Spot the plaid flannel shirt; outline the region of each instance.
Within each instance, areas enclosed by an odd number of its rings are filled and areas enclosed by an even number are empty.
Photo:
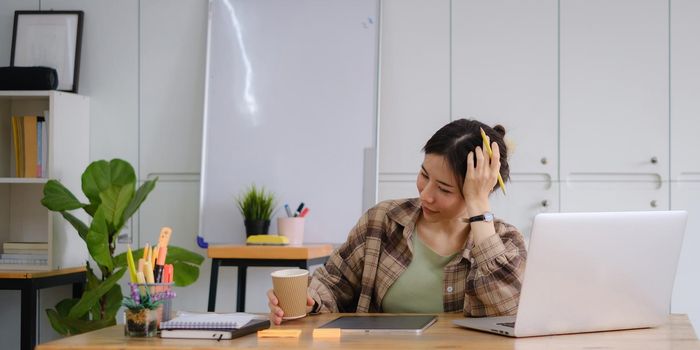
[[[365,213],[351,231],[346,242],[332,253],[325,265],[317,269],[310,278],[309,293],[318,304],[318,312],[381,312],[382,300],[389,288],[406,269],[412,259],[411,236],[421,212],[419,199],[415,198],[381,202]],[[449,312],[463,310],[464,314],[471,317],[510,315],[516,314],[527,253],[522,235],[516,228],[499,220],[494,220],[496,234],[475,246],[470,234],[461,255],[457,255],[444,267],[443,310]]]

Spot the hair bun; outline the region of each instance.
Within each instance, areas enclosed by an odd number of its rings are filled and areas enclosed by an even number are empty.
[[[501,125],[499,124],[493,127],[494,131],[498,132],[502,137],[504,137],[506,133],[506,131],[504,127]]]

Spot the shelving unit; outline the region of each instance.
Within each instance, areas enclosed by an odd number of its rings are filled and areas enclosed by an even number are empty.
[[[48,260],[46,265],[28,265],[0,264],[0,270],[48,270],[83,265],[88,257],[85,245],[73,227],[58,214],[49,211],[39,203],[43,196],[43,186],[50,179],[57,179],[82,201],[87,201],[82,195],[81,184],[81,174],[89,163],[89,97],[57,91],[0,91],[0,245],[5,242],[49,242]],[[12,116],[24,116],[26,115],[45,116],[48,128],[48,176],[44,178],[14,178],[12,135]],[[81,211],[75,211],[74,215],[86,222],[87,215]]]

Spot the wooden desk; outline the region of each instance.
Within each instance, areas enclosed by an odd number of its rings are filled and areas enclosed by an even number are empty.
[[[258,338],[252,334],[237,339],[217,341],[213,340],[189,339],[130,338],[123,336],[123,325],[116,326],[39,345],[36,350],[139,349],[199,349],[232,348],[289,349],[417,349],[439,348],[446,349],[516,349],[520,350],[543,349],[700,349],[700,344],[686,315],[670,315],[668,324],[657,328],[648,329],[537,337],[516,339],[464,329],[452,325],[452,320],[463,317],[458,313],[440,315],[438,321],[421,335],[353,334],[343,334],[340,339],[313,339],[311,330],[338,316],[338,314],[328,314],[312,316],[297,320],[285,322],[280,328],[292,328],[303,329],[300,339],[278,339]]]
[[[210,245],[208,249],[208,257],[212,258],[208,306],[208,311],[215,311],[219,267],[224,266],[234,266],[238,267],[237,282],[237,294],[236,311],[243,312],[245,307],[245,296],[247,272],[247,266],[262,266],[271,267],[275,266],[286,267],[298,267],[306,270],[311,265],[325,263],[334,248],[328,244],[321,245],[289,246],[258,246],[236,245]]]
[[[21,294],[20,337],[21,350],[32,350],[36,344],[37,314],[37,291],[40,289],[69,284],[73,284],[73,298],[79,298],[82,294],[86,280],[86,271],[85,267],[78,267],[55,270],[43,271],[0,271],[0,290],[20,290]]]

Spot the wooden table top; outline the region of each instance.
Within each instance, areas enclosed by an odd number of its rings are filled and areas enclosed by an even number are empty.
[[[28,279],[35,278],[48,277],[68,274],[81,272],[85,272],[86,268],[84,266],[78,267],[59,269],[43,271],[16,270],[12,270],[0,271],[0,278],[5,279]]]
[[[451,321],[462,317],[460,313],[439,314],[437,322],[420,335],[378,334],[344,334],[338,339],[313,339],[312,334],[313,329],[339,316],[339,314],[326,314],[310,316],[297,320],[289,321],[273,328],[302,330],[300,338],[258,338],[253,334],[231,340],[177,339],[145,338],[128,338],[123,335],[123,324],[38,345],[37,350],[138,349],[204,349],[237,348],[282,349],[426,349],[431,348],[454,349],[517,349],[521,350],[560,349],[700,349],[700,344],[686,315],[670,315],[668,323],[658,328],[565,335],[523,338],[517,339],[465,329],[453,325]]]
[[[267,259],[290,260],[297,260],[310,259],[329,256],[333,250],[333,246],[329,244],[318,244],[314,245],[288,246],[250,245],[210,245],[208,248],[208,258],[247,259]]]

